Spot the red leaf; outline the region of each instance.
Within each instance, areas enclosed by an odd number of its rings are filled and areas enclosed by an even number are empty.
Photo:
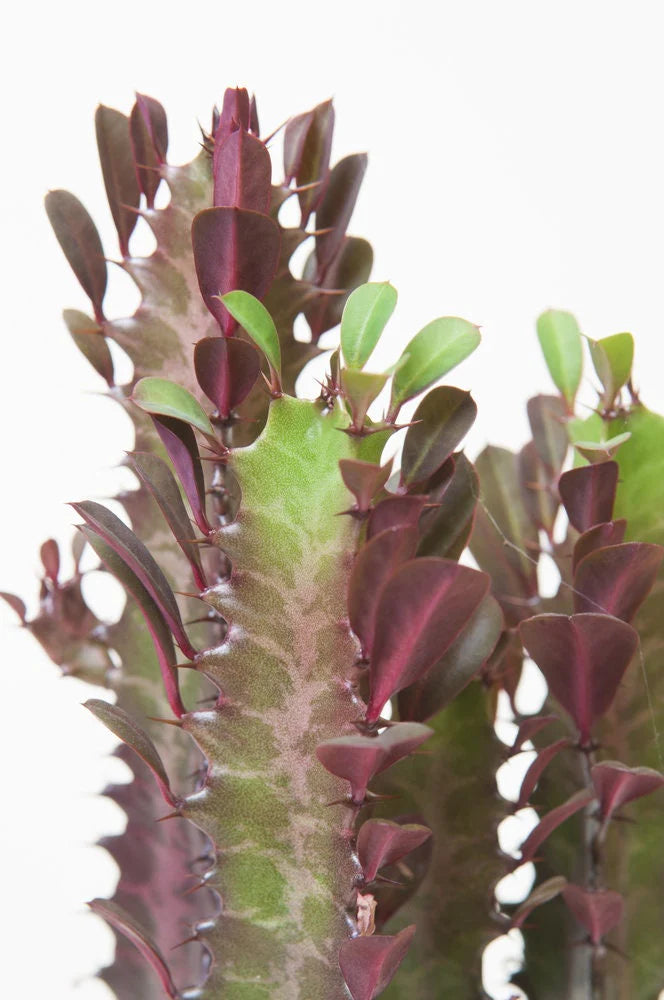
[[[357,510],[360,514],[368,511],[373,497],[382,489],[389,478],[392,468],[391,460],[383,466],[354,459],[341,459],[338,464],[344,484],[355,497]]]
[[[138,219],[138,210],[140,203],[140,192],[137,179],[128,117],[112,108],[101,105],[97,108],[95,118],[96,138],[108,202],[118,235],[121,252],[124,258],[128,256],[128,242]]]
[[[624,909],[624,900],[620,893],[609,890],[586,890],[569,882],[562,890],[563,897],[569,909],[575,917],[589,933],[593,945],[598,945],[603,937],[607,933],[621,921]]]
[[[171,633],[157,605],[135,573],[94,528],[82,525],[79,529],[106,567],[119,581],[133,598],[144,617],[155,648],[169,705],[178,718],[182,717],[186,712],[180,696],[178,672],[175,663],[175,653]]]
[[[251,123],[251,107],[248,92],[245,88],[226,88],[224,95],[221,112],[214,137],[215,149],[229,136],[238,129],[248,131]]]
[[[196,270],[200,288],[205,304],[220,325],[225,335],[231,335],[237,324],[217,297],[233,290],[243,290],[262,300],[275,275],[279,258],[281,239],[277,223],[266,215],[244,209],[216,207],[204,210],[196,215],[192,224],[192,240]]]
[[[177,542],[190,564],[197,585],[201,590],[206,589],[207,585],[202,566],[198,546],[191,540],[192,532],[191,524],[176,481],[167,465],[158,456],[148,453],[133,453],[130,457],[133,466],[140,479],[154,498],[161,510]]]
[[[201,462],[195,435],[190,425],[175,418],[152,416],[152,421],[173,465],[190,505],[195,522],[205,535],[212,531],[205,512],[205,485]]]
[[[300,187],[321,182],[317,186],[298,193],[301,211],[301,227],[305,226],[311,213],[315,210],[324,192],[323,182],[329,171],[329,164],[335,115],[331,100],[318,105],[310,111],[292,118],[286,126],[284,134],[284,160],[285,182],[288,186],[294,178]]]
[[[583,532],[594,526],[611,520],[618,478],[618,464],[612,460],[569,470],[560,477],[558,485],[560,496],[571,523],[578,531]]]
[[[331,171],[327,180],[323,197],[316,211],[316,225],[319,230],[332,230],[316,237],[316,256],[319,279],[323,276],[342,245],[348,224],[352,215],[367,165],[367,154],[351,154],[338,162]]]
[[[416,930],[415,925],[410,925],[394,936],[381,936],[377,935],[356,937],[343,943],[339,953],[339,964],[352,1000],[372,1000],[379,995],[392,979],[408,950]]]
[[[608,546],[617,545],[623,542],[627,523],[625,519],[616,519],[616,520],[603,523],[594,526],[580,536],[574,546],[572,567],[574,573],[578,565],[584,557],[597,549]]]
[[[172,790],[161,756],[149,735],[120,707],[98,699],[90,699],[83,703],[85,707],[115,735],[135,752],[151,771],[166,802],[173,807],[178,806],[178,800]]]
[[[570,746],[570,740],[564,738],[544,748],[538,752],[536,757],[528,769],[523,779],[518,799],[514,807],[516,811],[526,806],[542,774],[552,759],[562,750]]]
[[[435,474],[453,453],[472,425],[476,416],[477,408],[469,392],[450,386],[440,386],[431,390],[418,405],[405,437],[401,462],[401,484],[412,484],[426,481]]]
[[[349,581],[347,602],[351,627],[361,643],[364,656],[368,659],[372,654],[377,607],[384,585],[400,565],[414,556],[417,540],[417,531],[415,527],[398,527],[387,529],[374,537],[362,547],[354,563]]]
[[[24,625],[26,622],[27,609],[25,604],[22,599],[13,594],[6,592],[0,592],[0,596],[12,609],[20,619]]]
[[[265,214],[269,211],[271,192],[271,160],[266,147],[258,138],[243,130],[234,131],[219,147],[215,145],[214,162],[214,182],[213,205],[217,207],[235,207]]]
[[[185,656],[192,660],[196,654],[184,630],[179,609],[172,590],[165,576],[146,547],[126,525],[114,514],[102,505],[92,501],[70,504],[73,508],[119,557],[139,580],[159,609],[164,619]]]
[[[92,303],[96,319],[100,322],[104,321],[103,302],[107,284],[107,266],[100,237],[93,221],[82,203],[70,192],[63,190],[53,190],[46,195],[45,206],[48,217],[57,239],[75,275]]]
[[[165,163],[168,144],[168,130],[166,114],[162,105],[153,98],[137,93],[136,100],[130,115],[130,133],[136,172],[139,187],[145,196],[148,208],[153,209],[156,193],[162,178],[160,167]]]
[[[223,419],[228,419],[232,410],[242,403],[253,387],[260,373],[260,359],[257,351],[251,344],[237,338],[211,337],[202,339],[195,345],[194,356],[194,363],[197,379],[202,389],[214,405]]]
[[[634,542],[630,542],[597,549],[584,557],[578,565],[574,579],[574,612],[594,611],[598,610],[630,622],[652,588],[664,555],[664,550],[660,545]]]
[[[613,617],[599,614],[580,614],[569,617],[563,615],[545,614],[523,621],[519,626],[521,637],[529,653],[543,673],[552,694],[571,716],[578,727],[582,744],[589,743],[593,723],[607,711],[612,702],[625,671],[637,647],[638,635],[631,626]]]
[[[473,526],[477,498],[479,494],[479,483],[473,466],[462,452],[454,455],[454,464],[451,479],[440,487],[432,485],[428,500],[438,506],[424,510],[419,522],[422,537],[418,550],[418,556],[436,556],[453,559],[458,559],[467,542]]]
[[[428,827],[418,824],[399,824],[387,819],[370,819],[361,826],[357,840],[357,852],[366,882],[372,882],[381,867],[394,863],[424,843],[431,835],[431,831]]]
[[[172,1000],[176,1000],[179,996],[166,961],[154,942],[124,910],[115,903],[109,900],[95,899],[88,903],[91,910],[105,920],[117,931],[125,937],[132,943],[151,966],[157,975],[166,994]]]
[[[304,271],[304,280],[318,285],[321,289],[344,290],[341,294],[327,293],[323,292],[304,308],[304,313],[311,330],[312,340],[315,344],[322,334],[340,323],[343,310],[350,293],[361,284],[368,281],[373,263],[373,250],[366,240],[355,237],[344,237],[336,254],[322,278],[317,272],[315,251],[308,259]]]
[[[418,558],[405,563],[393,575],[383,589],[376,613],[375,641],[370,667],[370,696],[366,716],[368,722],[376,722],[386,701],[394,694],[420,678],[438,661],[464,627],[489,589],[489,576],[450,561],[433,558]]]
[[[432,735],[433,731],[429,727],[414,723],[397,723],[374,737],[354,735],[329,740],[317,745],[316,755],[325,768],[331,773],[350,782],[352,801],[357,805],[362,804],[365,798],[368,783],[374,775],[384,770],[413,751]]]
[[[371,512],[367,527],[367,540],[390,528],[401,527],[417,526],[420,517],[428,501],[428,497],[416,494],[408,496],[402,495],[389,497],[379,502]]]
[[[534,525],[543,530],[551,537],[552,532],[559,506],[558,500],[551,488],[548,473],[539,457],[534,442],[529,442],[521,450],[518,456],[518,467],[524,505],[529,516]]]
[[[554,876],[537,886],[512,915],[510,922],[510,928],[520,928],[526,919],[534,909],[544,904],[559,895],[567,883],[566,877],[561,876]]]
[[[40,556],[45,572],[45,576],[55,584],[57,584],[60,566],[60,556],[58,544],[54,539],[49,539],[42,544],[40,551]]]
[[[114,369],[113,360],[102,327],[95,321],[79,310],[65,309],[63,313],[63,318],[74,343],[98,374],[105,379],[110,388],[114,386]]]
[[[547,813],[529,835],[521,846],[521,857],[515,863],[515,867],[532,860],[540,846],[558,826],[593,800],[594,796],[593,791],[582,789],[570,797],[566,802]]]
[[[603,820],[608,820],[618,808],[629,802],[652,793],[664,785],[664,775],[650,768],[644,767],[631,768],[617,761],[604,761],[593,766],[591,770],[592,777],[600,803],[600,809]]]

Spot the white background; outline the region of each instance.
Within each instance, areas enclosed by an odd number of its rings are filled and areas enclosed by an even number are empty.
[[[370,166],[350,231],[370,238],[376,251],[374,277],[395,283],[401,296],[385,359],[436,314],[462,315],[483,326],[484,344],[459,371],[456,383],[472,389],[481,411],[469,445],[473,455],[486,439],[518,448],[526,437],[526,396],[551,389],[534,335],[535,316],[549,306],[571,309],[591,338],[630,329],[637,337],[636,380],[650,406],[661,407],[664,198],[664,70],[659,3],[496,0],[314,3],[159,3],[118,0],[104,4],[17,4],[5,19],[0,63],[4,143],[0,168],[3,359],[0,369],[3,440],[0,588],[35,596],[39,543],[51,534],[66,544],[72,518],[65,501],[109,495],[119,480],[112,468],[132,440],[128,423],[69,340],[60,318],[61,308],[88,306],[49,229],[41,200],[50,186],[74,190],[94,215],[109,257],[117,252],[96,156],[92,113],[98,101],[129,111],[135,88],[160,99],[169,113],[172,163],[188,159],[196,152],[199,128],[227,85],[246,85],[257,93],[262,128],[269,132],[286,117],[333,95],[338,113],[334,156],[367,149]],[[79,683],[60,680],[56,670],[3,607],[3,654],[0,672],[3,819],[2,994],[18,998],[102,1000],[107,989],[86,977],[110,954],[110,933],[83,909],[83,899],[112,891],[114,868],[101,850],[89,846],[101,832],[121,828],[122,816],[94,794],[118,767],[104,758],[113,742],[78,704],[90,693]],[[119,272],[112,278],[106,310],[112,317],[132,309],[136,298]]]

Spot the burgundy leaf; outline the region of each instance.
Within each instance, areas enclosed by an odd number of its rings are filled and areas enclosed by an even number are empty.
[[[518,810],[526,806],[542,774],[552,759],[562,750],[570,746],[570,740],[564,738],[538,751],[537,755],[524,776],[520,790],[519,796],[514,808]]]
[[[511,755],[518,753],[522,750],[524,743],[532,739],[535,735],[552,722],[557,721],[557,716],[553,715],[548,715],[544,716],[532,716],[524,720],[520,725],[513,744],[510,750]]]
[[[140,192],[137,179],[130,133],[130,125],[128,117],[115,109],[100,105],[97,109],[95,117],[96,138],[108,202],[118,235],[121,252],[124,258],[129,255],[128,243],[137,221],[140,202]]]
[[[350,939],[342,944],[339,953],[339,964],[352,1000],[372,1000],[379,995],[392,979],[408,950],[416,930],[415,925],[410,925],[394,936],[362,936]]]
[[[644,767],[631,768],[617,761],[604,761],[593,766],[591,770],[592,777],[600,803],[600,809],[603,820],[608,820],[614,812],[628,802],[652,793],[664,785],[664,775],[650,768]]]
[[[237,338],[209,337],[201,340],[195,345],[194,356],[194,364],[198,383],[214,405],[223,419],[228,419],[233,409],[242,403],[253,387],[260,373],[260,359],[257,351],[251,344]]]
[[[551,833],[567,819],[590,803],[594,797],[594,792],[583,788],[570,797],[566,802],[547,813],[529,835],[521,846],[521,856],[515,864],[516,867],[532,860],[541,844],[549,837]]]
[[[616,519],[616,520],[598,524],[584,532],[576,541],[573,552],[573,572],[575,572],[578,565],[584,557],[597,549],[614,545],[618,545],[623,542],[627,523],[625,519]]]
[[[70,192],[60,189],[51,191],[46,195],[45,206],[48,217],[57,239],[75,275],[92,303],[96,319],[100,322],[104,321],[103,302],[107,284],[107,267],[100,236],[88,212],[79,200]]]
[[[205,304],[220,325],[225,335],[231,335],[237,324],[217,297],[233,290],[243,290],[262,300],[276,273],[280,250],[280,236],[278,224],[263,214],[238,208],[217,207],[203,210],[195,216],[192,226],[192,236],[195,265],[200,288]]]
[[[320,276],[324,275],[341,246],[354,208],[367,165],[367,154],[351,154],[338,162],[330,172],[322,199],[316,211],[316,225],[318,230],[332,230],[316,237],[316,253],[318,272]]]
[[[244,88],[227,88],[225,91],[219,121],[214,136],[216,150],[228,136],[239,129],[248,131],[251,123],[251,109],[248,91]]]
[[[146,547],[126,525],[114,514],[102,505],[91,500],[71,505],[90,527],[95,531],[129,568],[139,580],[159,609],[164,619],[185,656],[192,660],[196,654],[184,630],[179,609],[172,590],[165,576]]]
[[[404,496],[391,496],[379,502],[370,513],[367,528],[367,540],[391,528],[417,526],[420,516],[429,500],[427,496],[418,495]]]
[[[254,94],[252,94],[250,102],[250,108],[249,125],[250,131],[257,136],[259,136],[260,132],[256,98]]]
[[[386,819],[370,819],[361,826],[357,840],[357,853],[362,868],[365,881],[372,882],[380,868],[397,861],[425,842],[431,835],[431,830],[426,826],[411,823],[402,825]]]
[[[106,381],[111,388],[114,384],[114,368],[112,356],[101,326],[81,311],[66,308],[63,312],[63,317],[73,341],[92,366]]]
[[[317,745],[316,755],[325,768],[331,773],[350,782],[352,801],[358,805],[364,801],[368,783],[375,774],[379,773],[409,754],[431,736],[433,732],[429,727],[414,723],[397,723],[386,729],[377,736],[371,737],[359,735],[353,735],[329,740]]]
[[[157,605],[134,572],[94,528],[82,524],[79,529],[106,567],[119,581],[133,598],[144,617],[155,647],[167,697],[171,709],[178,718],[182,717],[186,712],[180,696],[178,673],[175,663],[175,653],[171,633]]]
[[[564,876],[554,876],[535,887],[528,897],[512,915],[510,923],[511,928],[520,928],[533,910],[559,895],[568,882]]]
[[[117,931],[131,942],[152,967],[158,977],[167,996],[172,1000],[176,1000],[179,996],[166,961],[154,942],[125,911],[114,902],[109,900],[95,899],[88,903],[91,910],[101,917]]]
[[[322,334],[340,323],[343,310],[350,293],[369,279],[373,262],[373,251],[370,244],[365,240],[357,237],[344,237],[334,258],[328,267],[322,280],[317,272],[315,251],[308,259],[304,271],[304,280],[320,286],[322,292],[304,307],[304,313],[311,330],[312,339],[315,344]],[[344,290],[341,294],[337,290]]]
[[[522,622],[519,626],[521,637],[529,653],[543,673],[552,694],[571,716],[578,728],[582,745],[589,742],[593,723],[609,709],[624,673],[637,647],[638,635],[632,627],[616,618],[600,614],[587,613],[570,616],[551,614],[540,615]]]
[[[54,539],[49,539],[42,544],[40,551],[40,556],[45,573],[46,578],[50,579],[55,584],[57,584],[60,567],[60,556],[58,544]]]
[[[161,756],[149,735],[120,707],[98,699],[89,699],[83,705],[94,715],[115,735],[132,749],[144,762],[155,777],[162,795],[168,804],[174,807],[179,803],[172,790]]]
[[[579,612],[600,610],[628,622],[632,619],[652,588],[664,555],[664,550],[660,545],[635,542],[630,542],[601,548],[584,557],[578,565],[574,579],[574,610]]]
[[[598,945],[606,934],[621,921],[624,909],[624,900],[620,893],[609,890],[586,890],[569,882],[562,891],[565,902],[574,916],[589,933],[593,945]]]
[[[136,100],[130,115],[130,132],[137,178],[139,187],[145,196],[148,209],[154,208],[155,196],[161,180],[161,166],[165,163],[168,144],[168,130],[166,114],[162,105],[153,98],[137,93]]]
[[[177,542],[190,564],[196,584],[201,590],[206,589],[207,585],[202,566],[198,547],[192,540],[192,527],[176,481],[167,465],[157,456],[150,453],[135,453],[130,456],[133,466],[142,482],[154,498],[161,510]]]
[[[22,599],[15,595],[7,592],[0,592],[0,596],[12,609],[20,619],[24,625],[26,622],[27,609],[25,604]]]
[[[452,454],[473,424],[478,410],[469,392],[450,386],[440,386],[430,391],[419,404],[406,434],[401,461],[401,484],[410,484],[425,481],[435,474]]]
[[[572,469],[562,474],[558,486],[561,499],[573,527],[583,533],[594,526],[611,520],[618,478],[618,465],[614,460]]]
[[[441,657],[465,626],[488,590],[489,578],[484,574],[453,562],[434,558],[418,558],[404,564],[392,576],[383,589],[376,613],[375,639],[370,668],[370,695],[366,716],[369,723],[377,720],[386,701],[394,694],[422,677]]]
[[[566,426],[567,412],[564,401],[560,396],[539,395],[528,400],[527,407],[528,416],[536,451],[552,480],[560,474],[569,445],[569,440]]]
[[[213,205],[217,207],[235,207],[265,214],[269,211],[271,192],[271,161],[266,146],[256,136],[239,129],[223,141],[219,147],[215,146]]]
[[[391,460],[383,466],[354,459],[341,459],[338,464],[344,484],[354,496],[356,501],[356,508],[359,513],[367,512],[374,496],[382,489],[389,478],[392,468]]]
[[[298,193],[301,211],[300,227],[305,226],[312,211],[316,209],[325,190],[323,182],[328,174],[335,115],[331,99],[320,104],[310,111],[291,119],[287,124],[284,135],[284,168],[287,185],[294,179],[299,187],[318,185]]]
[[[435,485],[429,493],[429,502],[438,505],[434,508],[425,510],[420,519],[419,525],[422,536],[418,550],[418,556],[438,556],[443,558],[458,559],[465,547],[472,530],[479,488],[477,476],[473,466],[463,453],[459,453],[454,456],[454,467],[450,481],[443,483],[442,492]]]
[[[493,651],[504,628],[504,618],[499,605],[491,595],[487,594],[480,603],[466,625],[442,657],[421,680],[417,681],[401,691],[398,696],[399,718],[403,720],[423,722],[436,714],[458,695],[481,669]]]
[[[175,418],[151,416],[153,423],[170,459],[190,505],[195,522],[205,535],[212,531],[205,512],[205,485],[203,471],[195,435],[190,425]]]
[[[347,602],[351,627],[361,643],[364,656],[370,658],[373,647],[376,612],[383,587],[398,567],[413,557],[417,543],[417,531],[415,527],[405,527],[398,526],[379,533],[360,549],[350,575]]]

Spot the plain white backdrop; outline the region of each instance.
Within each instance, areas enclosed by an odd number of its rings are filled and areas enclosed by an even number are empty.
[[[67,545],[73,518],[66,501],[111,495],[119,480],[113,467],[132,440],[128,422],[68,338],[60,317],[62,307],[86,308],[87,302],[62,256],[42,210],[49,187],[67,187],[82,199],[97,222],[109,257],[117,252],[95,150],[93,116],[98,101],[129,111],[135,89],[159,98],[169,113],[171,163],[191,159],[212,106],[226,86],[245,85],[256,92],[263,130],[268,133],[285,118],[333,95],[337,113],[334,156],[366,149],[370,165],[351,229],[375,245],[375,279],[391,279],[401,294],[382,361],[393,360],[407,339],[434,315],[460,315],[482,325],[482,348],[459,369],[456,383],[472,390],[481,412],[468,444],[472,455],[488,440],[517,448],[526,440],[525,399],[551,388],[533,332],[537,314],[549,306],[571,309],[591,338],[629,329],[636,336],[636,381],[647,404],[662,408],[662,289],[664,273],[664,82],[660,4],[649,2],[443,0],[439,3],[362,0],[286,5],[263,1],[172,4],[118,0],[106,5],[66,1],[15,6],[1,40],[3,149],[0,164],[3,361],[0,368],[3,444],[0,588],[36,598],[39,544],[50,535]],[[103,851],[90,846],[101,833],[122,828],[122,816],[96,793],[120,767],[105,756],[114,742],[79,705],[90,692],[80,683],[64,680],[3,606],[3,654],[0,666],[3,818],[2,994],[19,998],[103,1000],[109,991],[88,977],[110,955],[111,933],[82,906],[85,899],[111,891],[116,873]],[[113,317],[134,308],[136,297],[118,270],[111,282],[106,311]],[[584,398],[592,400],[590,372]]]

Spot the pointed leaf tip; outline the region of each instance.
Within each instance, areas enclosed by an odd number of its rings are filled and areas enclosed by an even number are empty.
[[[624,900],[620,893],[609,890],[586,890],[569,882],[561,891],[566,904],[575,917],[589,933],[593,945],[598,945],[604,936],[621,921],[624,910]]]
[[[474,422],[477,412],[477,407],[469,392],[450,386],[434,387],[420,403],[405,436],[401,463],[402,483],[409,484],[425,481],[436,473],[457,448]]]
[[[401,824],[385,819],[369,819],[361,825],[357,840],[357,852],[366,883],[373,881],[379,869],[397,861],[425,842],[431,835],[431,830],[424,825],[411,823]]]
[[[175,986],[168,966],[163,956],[155,943],[129,914],[111,900],[95,899],[87,903],[91,910],[103,919],[133,944],[156,973],[167,996],[172,1000],[179,1000],[180,996]]]
[[[646,767],[631,768],[617,761],[603,761],[592,767],[591,774],[600,802],[600,809],[603,820],[607,820],[620,808],[627,803],[652,793],[664,786],[664,775],[653,769]]]
[[[613,460],[571,469],[561,475],[558,485],[560,496],[572,526],[582,533],[599,524],[611,521],[618,479],[619,465]]]
[[[410,925],[394,936],[373,935],[356,937],[343,943],[339,953],[339,962],[344,979],[353,1000],[374,1000],[391,981],[409,948],[415,933],[415,925]]]
[[[233,317],[252,339],[264,354],[273,372],[280,378],[281,372],[281,348],[276,327],[271,315],[259,299],[245,291],[235,290],[229,292],[221,297],[222,303]]]
[[[404,403],[427,388],[467,358],[479,345],[481,337],[478,327],[464,319],[456,317],[443,317],[434,320],[425,326],[407,345],[402,355],[403,361],[394,374],[392,389],[391,413],[397,412]]]
[[[187,423],[201,431],[207,437],[214,438],[214,430],[207,415],[193,395],[186,389],[178,384],[167,379],[149,375],[139,380],[134,387],[131,398],[139,408],[153,415],[171,417]]]
[[[57,239],[75,275],[92,303],[97,320],[101,322],[103,318],[103,304],[107,283],[107,267],[100,236],[92,219],[80,200],[68,191],[59,189],[48,192],[45,201],[45,206],[48,217]]]
[[[571,408],[581,380],[583,360],[581,335],[577,321],[571,313],[558,310],[548,310],[537,319],[537,334],[546,363],[554,383]]]
[[[116,736],[136,753],[151,771],[158,783],[161,793],[168,804],[175,807],[178,801],[172,790],[163,762],[155,745],[147,733],[120,707],[99,699],[89,699],[83,705]]]

